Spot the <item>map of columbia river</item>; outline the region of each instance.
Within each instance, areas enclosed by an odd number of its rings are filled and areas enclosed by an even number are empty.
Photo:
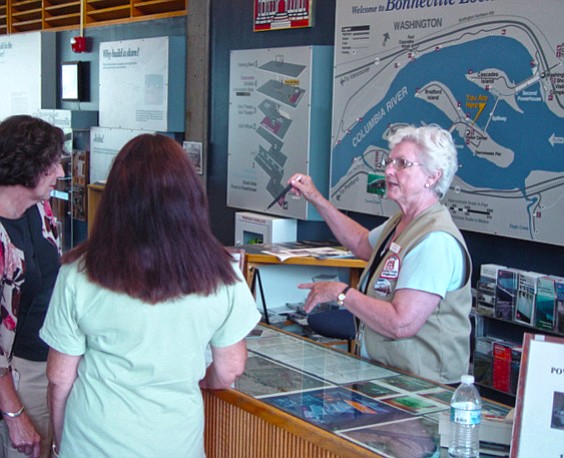
[[[330,199],[339,209],[388,216],[397,211],[397,206],[385,198],[377,184],[385,175],[381,162],[389,153],[387,137],[401,125],[438,124],[452,133],[458,152],[459,170],[444,201],[460,229],[564,246],[564,14],[562,0],[366,0],[362,1],[338,0],[336,20]]]

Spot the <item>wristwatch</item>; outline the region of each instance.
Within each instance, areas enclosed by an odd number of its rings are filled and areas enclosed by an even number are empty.
[[[347,293],[351,288],[351,286],[346,286],[343,290],[337,297],[337,303],[339,306],[343,306],[344,305],[344,301]]]

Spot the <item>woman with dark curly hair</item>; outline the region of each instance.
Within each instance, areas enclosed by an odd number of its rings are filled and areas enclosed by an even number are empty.
[[[50,193],[55,188],[57,178],[64,176],[60,161],[64,140],[63,131],[40,119],[25,115],[17,115],[5,119],[0,125],[0,306],[0,409],[2,420],[0,424],[0,456],[10,458],[26,456],[49,457],[51,436],[46,398],[47,388],[46,365],[48,347],[39,337],[39,329],[43,323],[59,267],[60,245],[55,223],[49,204]]]

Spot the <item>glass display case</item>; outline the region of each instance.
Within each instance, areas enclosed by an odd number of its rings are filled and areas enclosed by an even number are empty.
[[[260,324],[247,338],[249,356],[245,372],[231,390],[205,393],[206,407],[206,456],[236,456],[237,450],[246,450],[247,456],[354,457],[431,457],[448,456],[447,449],[440,447],[439,420],[448,411],[453,388],[375,364],[363,359]],[[484,399],[483,414],[490,418],[504,419],[511,408]],[[489,456],[485,447],[481,456]]]

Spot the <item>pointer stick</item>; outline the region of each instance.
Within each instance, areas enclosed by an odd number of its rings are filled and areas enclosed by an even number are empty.
[[[291,190],[293,186],[290,184],[289,184],[276,196],[272,202],[268,205],[267,210],[269,209],[282,198]]]

